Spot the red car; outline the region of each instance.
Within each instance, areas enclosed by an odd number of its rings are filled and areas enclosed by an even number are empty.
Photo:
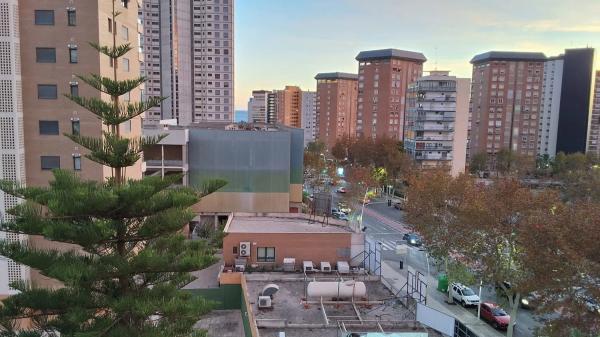
[[[481,304],[481,318],[486,321],[490,323],[495,329],[499,329],[506,330],[510,321],[510,316],[498,305],[494,303],[489,302],[485,302]]]

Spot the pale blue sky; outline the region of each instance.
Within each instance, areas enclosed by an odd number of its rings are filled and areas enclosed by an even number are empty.
[[[471,66],[468,61],[476,54],[491,50],[540,51],[548,55],[558,55],[566,48],[590,47],[600,48],[600,0],[432,0],[426,1],[378,0],[236,0],[235,19],[236,109],[246,109],[248,99],[253,89],[277,89],[287,85],[298,85],[305,90],[315,90],[314,75],[319,72],[357,72],[357,62],[353,59],[360,50],[396,48],[422,52],[429,60],[425,65],[425,70],[437,68],[447,70],[458,76],[470,78]],[[596,57],[596,69],[600,59],[597,50]]]

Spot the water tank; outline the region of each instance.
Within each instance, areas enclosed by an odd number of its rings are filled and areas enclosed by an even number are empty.
[[[327,298],[341,298],[346,299],[366,297],[366,287],[364,282],[351,281],[337,282],[320,282],[316,281],[310,282],[307,287],[307,294],[309,298],[316,298],[320,297]]]

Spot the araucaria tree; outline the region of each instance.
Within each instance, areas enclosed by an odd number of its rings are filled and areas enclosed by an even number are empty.
[[[188,336],[201,333],[192,331],[193,324],[210,309],[209,302],[179,290],[191,280],[190,271],[201,269],[213,262],[213,250],[205,241],[189,241],[179,232],[194,216],[187,208],[196,203],[200,197],[222,187],[223,182],[213,182],[201,191],[172,186],[182,177],[150,177],[139,180],[126,179],[125,170],[139,160],[144,147],[158,143],[162,138],[126,137],[120,134],[119,126],[160,103],[163,98],[150,98],[147,102],[131,103],[119,99],[145,81],[143,77],[118,81],[116,69],[111,77],[104,77],[94,74],[78,76],[81,80],[110,98],[105,101],[98,98],[66,97],[95,115],[103,122],[104,130],[100,138],[71,134],[65,136],[89,150],[86,158],[112,169],[112,177],[103,182],[84,181],[72,172],[56,170],[49,187],[23,187],[16,183],[5,181],[0,184],[0,189],[25,200],[11,212],[15,220],[4,224],[2,231],[42,236],[62,249],[41,250],[23,243],[0,242],[0,254],[36,269],[42,274],[60,282],[60,286],[53,289],[39,288],[30,284],[12,284],[20,293],[5,299],[0,307],[0,336],[63,336],[105,336],[109,337],[160,336]],[[109,59],[116,68],[120,58],[133,49],[129,44],[117,45],[114,38],[112,46],[90,45]],[[117,19],[113,1],[112,21]],[[64,249],[66,242],[71,249]]]

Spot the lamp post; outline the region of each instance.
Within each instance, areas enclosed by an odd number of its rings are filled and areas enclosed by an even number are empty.
[[[364,195],[363,200],[361,211],[360,220],[360,226],[362,230],[363,224],[363,217],[366,200],[369,189],[369,187],[367,187]]]
[[[480,280],[479,289],[479,299],[477,315],[478,319],[480,319],[481,307],[481,301],[482,285],[482,280]]]

